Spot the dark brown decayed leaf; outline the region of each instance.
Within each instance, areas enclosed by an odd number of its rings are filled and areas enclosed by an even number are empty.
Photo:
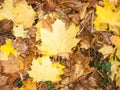
[[[7,31],[11,31],[13,27],[13,22],[11,20],[3,19],[5,20],[1,20],[0,23],[0,32],[2,32],[2,33],[6,31],[7,33]]]
[[[4,0],[0,0],[0,8],[2,8],[2,4]]]
[[[56,10],[55,9],[57,5],[56,0],[45,0],[45,4],[44,8],[47,10],[48,9],[50,11]]]
[[[80,18],[79,14],[75,13],[77,14],[68,14],[69,18],[74,22],[76,22],[74,23],[78,25],[80,20]]]
[[[13,26],[13,22],[11,20],[3,19],[4,20],[0,20],[0,45],[3,45],[5,42],[6,38],[9,38],[14,39],[14,37],[12,33]]]
[[[62,7],[66,7],[71,8],[76,11],[80,11],[82,6],[82,3],[78,0],[57,0],[58,4]]]
[[[39,0],[26,0],[28,4],[32,4],[39,3],[41,1]]]

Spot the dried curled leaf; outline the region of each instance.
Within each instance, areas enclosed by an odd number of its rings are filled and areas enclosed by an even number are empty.
[[[13,0],[4,0],[3,7],[0,11],[0,20],[5,19],[9,19],[14,20],[12,21],[16,24],[15,25],[23,24],[26,28],[31,27],[34,21],[35,17],[35,13],[31,6],[27,5],[27,2],[24,0],[19,1],[15,3],[14,4]]]
[[[120,8],[118,7],[116,8],[114,4],[113,4],[107,0],[104,0],[104,7],[102,7],[98,5],[96,7],[96,11],[97,17],[94,22],[95,28],[97,30],[101,30],[102,31],[107,29],[109,25],[109,30],[111,30],[115,32],[116,33],[118,33],[118,31],[115,31],[114,28],[116,27],[120,27],[119,24],[120,26],[120,16],[119,18],[120,14]]]
[[[71,74],[71,79],[70,77],[71,82],[75,81],[76,80],[81,76],[82,76],[84,72],[83,65],[82,67],[81,63],[77,63],[77,65],[76,63],[74,67],[75,69]]]
[[[20,37],[24,38],[28,37],[27,33],[28,32],[24,30],[24,26],[22,24],[18,26],[14,26],[13,29],[13,33],[16,37]]]
[[[71,50],[79,41],[80,40],[76,38],[76,35],[79,30],[79,27],[78,27],[74,24],[72,22],[68,28],[65,27],[65,22],[64,24],[61,20],[57,19],[52,25],[52,31],[50,31],[45,28],[41,28],[40,30],[41,40],[42,41],[41,45],[37,45],[38,49],[42,51],[43,54],[50,56],[58,54],[68,52],[66,53],[71,52]]]
[[[13,48],[12,43],[12,42],[9,38],[7,41],[6,39],[6,44],[1,46],[0,49],[0,60],[8,60],[9,55],[12,54],[16,56],[17,56],[17,51]]]
[[[62,68],[63,70],[64,66],[58,63],[54,63],[53,65],[49,57],[47,57],[39,58],[41,57],[37,58],[37,60],[34,59],[32,63],[31,70],[32,71],[28,71],[29,76],[34,78],[32,79],[37,82],[42,81],[50,81],[54,82],[59,81],[61,80],[60,75],[64,74],[63,73]]]

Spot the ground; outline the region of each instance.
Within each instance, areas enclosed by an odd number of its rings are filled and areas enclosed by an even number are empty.
[[[0,0],[0,90],[120,90],[120,0]]]

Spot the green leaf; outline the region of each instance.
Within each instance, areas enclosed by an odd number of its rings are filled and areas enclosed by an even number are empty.
[[[45,81],[45,83],[47,86],[52,84],[52,82],[50,81]]]
[[[45,83],[48,89],[49,90],[56,90],[54,85],[53,85],[51,81],[46,81]]]
[[[102,70],[107,71],[105,72],[110,72],[111,70],[111,63],[109,62],[105,62],[107,63],[103,63],[102,66]]]
[[[49,90],[56,90],[54,86],[52,86],[47,89]]]

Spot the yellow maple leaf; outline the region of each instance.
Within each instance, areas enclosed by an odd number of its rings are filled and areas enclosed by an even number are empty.
[[[25,28],[31,27],[34,22],[35,17],[35,13],[31,6],[29,6],[25,0],[22,0],[15,3],[14,2],[13,0],[4,0],[3,7],[0,11],[0,20],[4,19],[8,19],[13,20],[13,21],[15,24],[16,25],[22,24],[26,27]]]
[[[13,33],[16,37],[20,37],[24,38],[28,37],[27,33],[28,32],[24,30],[24,26],[21,24],[18,26],[14,26],[13,29]]]
[[[13,48],[12,43],[12,42],[9,38],[7,41],[6,39],[6,44],[1,46],[0,49],[0,60],[8,60],[8,56],[11,54],[15,55],[16,57],[17,55],[17,51]]]
[[[63,73],[62,68],[63,70],[64,66],[58,63],[54,63],[53,65],[49,57],[44,57],[40,58],[41,57],[37,58],[37,60],[34,59],[32,63],[31,70],[32,71],[28,71],[29,76],[34,78],[32,79],[37,82],[42,81],[49,81],[56,82],[61,80],[60,75],[64,74]]]
[[[30,79],[26,79],[28,80],[23,81],[23,86],[19,89],[22,90],[37,90],[36,86],[36,82],[32,82]]]
[[[119,88],[120,90],[120,69],[119,65],[120,67],[120,62],[119,61],[115,59],[114,61],[113,56],[114,55],[111,55],[110,60],[109,60],[111,64],[111,79],[114,80],[115,78],[116,84]]]
[[[116,54],[120,59],[120,37],[118,36],[111,36],[110,39],[112,43],[116,46],[117,50]]]
[[[119,66],[120,66],[120,63],[118,59],[120,59],[120,37],[119,36],[116,36],[114,35],[110,37],[111,42],[115,45],[115,48],[117,48],[116,53],[115,54],[116,56],[114,56],[114,54],[113,55],[111,55],[111,57],[110,57],[110,63],[111,63],[111,79],[114,80],[115,77],[115,80],[116,80],[116,84],[119,87],[120,90],[120,67]],[[113,56],[115,57],[113,58]],[[116,57],[117,56],[117,57]]]
[[[116,86],[118,86],[119,87],[118,90],[120,90],[120,68],[119,69],[116,74]],[[120,63],[119,64],[120,66]]]
[[[118,48],[120,48],[120,37],[118,36],[113,35],[113,36],[110,37],[111,42]]]
[[[80,28],[78,27],[73,23],[72,22],[68,28],[65,27],[65,22],[64,24],[61,20],[57,19],[52,25],[52,32],[46,29],[47,28],[43,28],[37,29],[40,31],[40,35],[42,35],[38,37],[41,37],[41,41],[42,41],[41,45],[37,45],[38,49],[42,51],[43,54],[50,56],[58,54],[68,52],[66,53],[71,52],[71,50],[79,41],[80,40],[76,38],[76,35]]]
[[[0,20],[5,18],[10,19],[14,18],[13,17],[12,12],[11,12],[13,9],[13,0],[4,0],[3,8],[0,10]]]
[[[104,2],[104,7],[97,5],[96,7],[96,11],[97,17],[94,22],[95,28],[97,30],[101,30],[99,31],[106,30],[108,27],[109,25],[109,29],[113,31],[114,29],[112,28],[116,28],[113,26],[120,27],[119,24],[120,26],[120,8],[118,7],[116,8],[114,4],[113,4],[107,0],[103,0]],[[115,31],[116,33],[118,32],[116,31]]]

